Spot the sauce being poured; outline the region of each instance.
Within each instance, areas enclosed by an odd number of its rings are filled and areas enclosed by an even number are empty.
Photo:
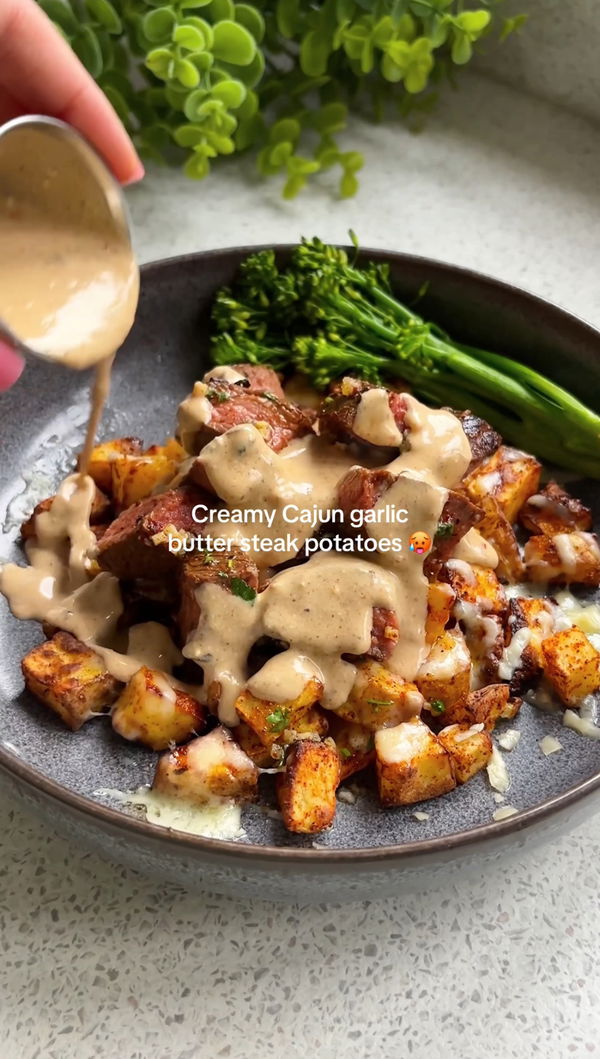
[[[85,475],[98,424],[109,389],[112,358],[132,327],[139,294],[139,273],[125,225],[115,214],[108,190],[100,184],[100,160],[60,128],[33,122],[15,126],[0,138],[0,318],[18,340],[43,358],[77,369],[96,367],[96,378],[92,390],[92,410],[80,468]]]

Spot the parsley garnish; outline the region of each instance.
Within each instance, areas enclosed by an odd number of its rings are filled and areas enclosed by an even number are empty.
[[[450,521],[446,522],[439,522],[437,528],[435,535],[436,539],[447,538],[452,536],[454,532],[454,523]]]
[[[390,706],[394,705],[393,700],[387,700],[367,699],[366,702],[377,707]]]
[[[345,747],[340,747],[342,748],[338,748],[339,755],[344,758],[348,758],[352,757],[352,753],[351,750]]]
[[[268,391],[264,391],[261,395],[263,397],[274,403],[280,403],[279,398],[273,393]]]
[[[215,558],[213,557],[211,553],[208,552],[204,554],[203,559],[203,564],[206,565],[211,565],[215,562]]]
[[[254,602],[257,592],[244,580],[238,577],[233,577],[230,581],[230,587],[232,594],[239,597],[248,602]]]
[[[445,712],[446,707],[444,701],[437,699],[435,699],[430,701],[429,705],[432,712],[436,714],[440,714]]]
[[[209,389],[206,394],[206,397],[210,400],[215,400],[219,403],[224,403],[230,399],[230,395],[223,390]]]
[[[288,725],[289,717],[289,711],[281,708],[282,707],[278,707],[266,717],[266,721],[269,728],[273,733],[280,734],[285,730]]]

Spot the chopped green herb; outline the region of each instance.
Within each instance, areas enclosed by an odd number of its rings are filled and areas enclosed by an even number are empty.
[[[288,725],[289,719],[289,711],[281,708],[282,707],[278,707],[265,718],[270,731],[277,734],[281,734],[285,730]]]
[[[219,403],[224,403],[230,399],[230,395],[223,390],[209,389],[206,394],[206,397],[210,400],[215,400]]]
[[[390,706],[394,705],[393,700],[387,700],[367,699],[366,701],[367,703],[377,707]]]
[[[253,602],[256,597],[256,591],[244,580],[238,577],[233,577],[230,581],[230,587],[232,594],[239,597],[248,602]]]
[[[260,395],[274,403],[280,403],[280,399],[273,393],[268,391],[265,391]]]
[[[211,565],[216,561],[214,557],[211,553],[208,552],[204,554],[203,560],[203,564],[206,565]]]
[[[229,577],[226,571],[222,571],[218,571],[218,577],[225,580]]]
[[[345,747],[340,747],[342,748],[338,748],[339,755],[344,758],[348,758],[352,757],[352,751],[349,749]]]
[[[446,708],[445,704],[442,700],[436,699],[430,701],[429,705],[432,712],[436,714],[440,714],[444,712]]]
[[[446,522],[443,521],[438,523],[437,529],[435,535],[436,539],[448,538],[452,536],[454,532],[454,523],[450,521]]]

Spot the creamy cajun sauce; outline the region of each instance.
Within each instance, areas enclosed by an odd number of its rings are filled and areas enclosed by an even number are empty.
[[[385,389],[375,388],[364,392],[361,396],[353,424],[353,432],[359,437],[364,439],[373,444],[384,447],[400,446],[404,438],[395,420],[389,404],[389,393]]]
[[[109,387],[111,361],[133,324],[139,291],[139,272],[127,233],[114,217],[106,194],[99,189],[98,176],[80,153],[52,127],[22,125],[0,139],[0,317],[18,340],[45,358],[78,369],[96,367],[96,379],[92,391],[92,413],[79,469],[85,474],[93,441]]]

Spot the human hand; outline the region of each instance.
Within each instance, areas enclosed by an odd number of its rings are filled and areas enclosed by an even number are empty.
[[[43,114],[59,118],[75,127],[94,145],[121,184],[131,184],[144,176],[143,166],[124,127],[107,99],[64,40],[34,0],[0,0],[0,125],[15,117],[31,113]],[[23,368],[23,358],[0,340],[0,391],[7,389],[20,375]]]

